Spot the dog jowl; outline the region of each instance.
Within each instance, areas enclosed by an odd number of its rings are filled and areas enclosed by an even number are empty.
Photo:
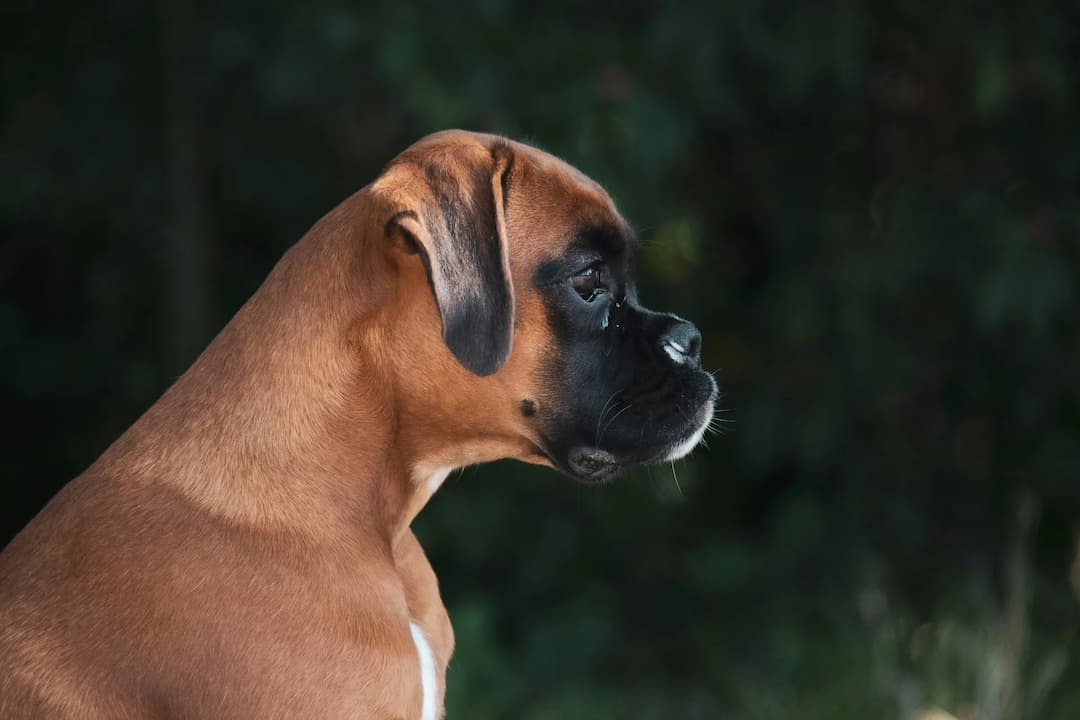
[[[632,277],[633,258],[639,243],[624,224],[581,228],[571,245],[572,253],[541,265],[535,279],[543,294],[548,319],[558,350],[551,352],[544,374],[556,400],[548,406],[556,409],[543,419],[550,457],[557,468],[578,479],[593,482],[609,480],[628,464],[672,461],[687,455],[699,442],[712,421],[717,389],[712,376],[700,368],[701,335],[693,324],[674,315],[651,311],[640,304]]]

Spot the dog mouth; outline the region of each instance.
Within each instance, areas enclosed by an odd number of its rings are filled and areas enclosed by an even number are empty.
[[[594,447],[579,446],[572,449],[567,457],[567,464],[571,475],[577,480],[588,483],[604,483],[613,479],[622,468],[622,464],[615,455],[605,450]]]
[[[600,484],[610,482],[624,469],[633,465],[645,465],[672,462],[686,457],[698,446],[712,423],[718,393],[714,387],[708,398],[702,403],[675,438],[658,447],[642,448],[633,451],[617,453],[607,449],[589,445],[579,445],[570,449],[563,463],[552,462],[556,467],[575,480],[588,484]]]
[[[701,442],[705,434],[711,427],[715,411],[715,407],[718,393],[714,390],[711,396],[702,405],[688,424],[689,432],[680,440],[671,445],[653,459],[646,462],[672,462],[683,458],[690,454]]]

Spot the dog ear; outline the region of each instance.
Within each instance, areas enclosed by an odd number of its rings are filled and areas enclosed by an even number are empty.
[[[488,151],[477,153],[475,147],[402,155],[407,167],[391,167],[377,185],[388,191],[397,210],[385,225],[388,235],[399,230],[407,244],[421,255],[441,318],[444,343],[466,369],[480,376],[491,375],[504,365],[510,354],[514,320],[514,299],[505,226],[505,183],[514,159],[510,145],[498,142]],[[389,177],[396,172],[406,175],[398,182]]]

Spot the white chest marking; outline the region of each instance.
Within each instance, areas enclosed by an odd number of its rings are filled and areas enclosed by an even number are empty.
[[[433,653],[420,627],[414,623],[410,623],[410,632],[418,653],[421,685],[423,696],[421,715],[420,720],[437,720],[437,683]]]
[[[452,468],[448,467],[442,467],[434,470],[427,479],[427,485],[433,495],[445,480]]]

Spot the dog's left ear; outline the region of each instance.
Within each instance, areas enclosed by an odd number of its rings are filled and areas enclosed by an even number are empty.
[[[490,376],[504,365],[510,354],[514,320],[514,299],[506,234],[504,195],[506,178],[513,162],[512,149],[506,143],[497,143],[489,149],[476,146],[442,148],[425,152],[405,152],[376,183],[374,190],[390,202],[395,210],[386,224],[386,234],[400,232],[407,245],[421,254],[441,319],[444,342],[460,363],[476,375]]]

